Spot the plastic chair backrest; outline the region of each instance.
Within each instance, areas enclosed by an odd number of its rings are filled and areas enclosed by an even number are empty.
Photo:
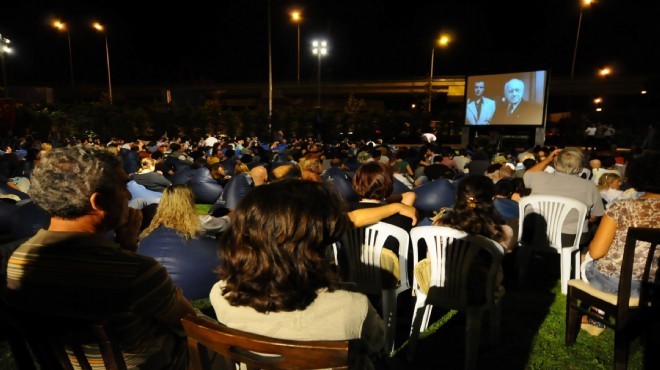
[[[532,195],[521,198],[519,202],[519,217],[523,219],[519,223],[519,240],[523,240],[523,231],[524,217],[531,213],[539,214],[544,217],[547,224],[546,233],[551,246],[561,253],[561,248],[570,246],[562,246],[562,228],[568,214],[572,211],[577,211],[578,215],[578,223],[575,232],[575,239],[572,248],[578,248],[587,213],[587,206],[583,203],[577,200],[563,196],[545,195]]]
[[[500,266],[503,255],[503,248],[492,240],[481,236],[469,236],[465,232],[445,226],[419,226],[411,229],[410,233],[414,251],[418,249],[419,242],[423,239],[427,247],[431,270],[429,286],[429,296],[433,296],[433,300],[442,302],[442,306],[446,308],[461,309],[468,306],[468,273],[473,262],[482,249],[490,255],[490,262],[486,277],[493,284],[486,284],[485,295],[485,303],[492,303],[494,298],[495,276]],[[419,257],[414,253],[415,262]],[[418,284],[415,277],[414,287]]]
[[[383,245],[390,235],[399,242],[398,252],[399,258],[400,286],[396,292],[404,290],[410,287],[408,280],[407,262],[409,239],[409,234],[403,229],[387,223],[380,222],[369,226],[350,229],[341,238],[342,249],[346,252],[348,268],[346,272],[348,281],[356,283],[359,291],[368,294],[381,295],[383,289],[381,264],[381,256]]]
[[[224,325],[194,316],[188,315],[181,320],[187,336],[191,370],[211,370],[211,365],[205,350],[200,351],[200,348],[218,353],[224,357],[226,369],[234,369],[237,363],[246,364],[248,369],[310,369],[325,368],[348,369],[349,341],[297,341],[271,338],[230,328]]]

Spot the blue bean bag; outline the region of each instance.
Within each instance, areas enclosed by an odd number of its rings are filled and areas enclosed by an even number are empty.
[[[412,189],[412,190],[416,195],[416,199],[413,205],[420,213],[427,214],[437,211],[444,207],[452,207],[455,202],[455,197],[457,188],[456,184],[444,178],[441,178],[436,180],[426,183]]]
[[[513,218],[519,218],[519,205],[516,201],[506,198],[495,198],[493,203],[496,209],[503,219],[507,220]]]
[[[127,187],[132,196],[132,199],[136,199],[140,198],[145,200],[147,204],[159,203],[163,193],[153,191],[148,189],[142,185],[137,183],[133,179],[127,183]]]
[[[188,183],[192,180],[193,170],[190,168],[181,168],[183,169],[176,170],[170,177],[170,181],[175,185],[184,184]]]
[[[48,228],[50,224],[50,216],[42,209],[31,200],[25,200],[17,203],[17,207],[11,220],[11,229],[12,239],[15,240],[31,237],[37,233],[37,231],[43,228]]]
[[[352,180],[342,170],[335,168],[329,168],[326,172],[322,178],[324,182],[329,185],[337,191],[347,203],[351,203],[359,201],[359,195],[355,191],[352,186]]]
[[[222,205],[222,206],[231,210],[235,210],[241,200],[252,188],[252,181],[247,174],[244,173],[234,176],[230,179],[219,198],[217,203]]]
[[[14,204],[7,203],[0,200],[0,235],[10,234],[11,230],[11,221],[18,207]]]
[[[209,169],[205,167],[191,170],[191,177],[190,184],[197,204],[214,204],[222,192],[223,188],[211,175]]]
[[[152,257],[164,266],[175,284],[181,288],[184,296],[189,300],[196,300],[202,298],[208,298],[211,288],[219,279],[214,271],[220,263],[217,253],[216,240],[210,238],[202,237],[191,239],[185,239],[172,229],[160,226],[140,241],[137,253]]]

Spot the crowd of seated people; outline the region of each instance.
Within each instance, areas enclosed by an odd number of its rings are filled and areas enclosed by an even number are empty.
[[[517,244],[510,220],[517,221],[516,201],[530,194],[557,194],[577,199],[589,206],[592,225],[583,230],[584,253],[591,242],[594,259],[608,255],[618,259],[615,248],[609,252],[602,246],[613,244],[600,230],[592,237],[602,215],[610,234],[628,224],[609,211],[632,204],[620,196],[611,198],[617,188],[631,187],[630,199],[653,199],[654,189],[636,178],[595,171],[608,186],[599,190],[593,177],[584,178],[583,168],[598,169],[598,162],[591,162],[578,148],[531,148],[525,152],[455,149],[426,142],[416,146],[399,148],[381,143],[347,142],[324,144],[308,139],[282,137],[276,144],[260,142],[256,137],[241,139],[209,135],[195,143],[183,137],[128,141],[113,140],[106,145],[90,143],[57,148],[50,158],[45,150],[32,160],[38,183],[26,193],[52,216],[50,227],[34,237],[46,248],[56,233],[84,233],[76,225],[94,222],[95,243],[112,245],[111,234],[120,245],[114,252],[130,261],[134,256],[146,266],[159,266],[159,282],[167,281],[162,310],[139,306],[140,314],[153,315],[168,326],[191,310],[187,301],[210,296],[218,319],[227,325],[258,333],[292,339],[366,339],[371,356],[383,349],[382,323],[369,303],[358,294],[345,292],[325,258],[322,250],[348,227],[368,225],[382,220],[408,230],[419,223],[448,226],[499,241],[508,252]],[[55,206],[44,184],[56,173],[49,166],[63,171],[55,160],[74,162],[88,160],[99,162],[100,169],[89,169],[78,174],[106,182],[83,188],[74,215],[62,204],[75,199],[62,199]],[[132,180],[162,194],[153,217],[145,217],[136,254],[137,231],[132,224],[141,222],[133,209],[118,206],[129,201],[131,197],[104,186],[118,181]],[[339,295],[361,309],[357,311],[338,308],[332,331],[325,327],[315,305]],[[302,328],[277,329],[293,310],[317,319]],[[199,183],[213,183],[217,192],[200,202]],[[333,180],[351,184],[353,193],[330,191]],[[209,213],[198,216],[195,201],[212,205]],[[246,262],[267,258],[279,263],[255,267]],[[305,268],[307,283],[290,275]],[[29,291],[22,300],[35,310]],[[590,273],[596,268],[609,275],[603,264],[594,263]],[[10,271],[17,272],[22,260],[15,259]],[[186,354],[176,352],[171,360],[179,362]],[[412,180],[405,184],[395,177],[395,173]],[[250,323],[241,319],[244,312],[250,312]],[[179,338],[174,338],[168,345],[179,346]],[[32,253],[26,243],[18,250]],[[204,228],[212,230],[212,237],[204,236]],[[0,177],[3,183],[13,183],[9,177]],[[131,226],[129,235],[119,229]],[[604,202],[606,192],[611,202]]]

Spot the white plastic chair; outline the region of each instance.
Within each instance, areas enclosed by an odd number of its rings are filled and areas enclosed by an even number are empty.
[[[522,198],[519,202],[519,214],[521,218],[519,225],[519,240],[522,248],[530,248],[531,246],[522,245],[524,240],[523,229],[526,220],[526,216],[531,213],[535,213],[543,216],[546,222],[546,234],[551,247],[555,249],[561,256],[561,291],[565,296],[567,292],[567,283],[571,276],[571,258],[574,253],[574,274],[576,279],[580,279],[580,256],[579,249],[580,241],[587,213],[587,206],[583,203],[574,199],[562,196],[546,195],[531,195]],[[578,221],[573,244],[569,246],[562,246],[562,227],[567,216],[572,211],[577,212],[578,216]],[[528,261],[524,261],[525,264],[524,269]]]
[[[419,226],[411,229],[411,235],[415,265],[419,262],[417,252],[420,240],[424,240],[428,249],[428,256],[430,264],[430,279],[427,292],[421,287],[416,275],[413,281],[416,297],[407,356],[412,362],[419,333],[428,327],[433,305],[465,312],[467,320],[466,326],[465,369],[475,368],[478,351],[482,318],[485,312],[490,311],[490,327],[491,341],[495,340],[499,332],[500,317],[499,312],[499,304],[501,300],[496,297],[497,281],[496,277],[499,270],[504,253],[502,246],[488,238],[480,236],[468,236],[465,232],[444,226]],[[475,258],[483,251],[490,255],[490,263],[485,272],[484,296],[478,303],[470,302],[468,298],[470,287],[468,276]]]
[[[358,291],[366,294],[382,296],[382,313],[386,326],[386,352],[392,352],[394,348],[394,342],[396,330],[397,300],[398,294],[410,288],[408,277],[407,259],[409,240],[409,233],[402,228],[386,223],[380,222],[366,227],[350,229],[342,238],[342,250],[346,257],[346,266],[341,266],[341,259],[339,260],[340,270],[344,271],[347,281],[355,283]],[[383,246],[390,235],[398,241],[398,257],[400,280],[398,287],[389,288],[382,285],[381,257]]]

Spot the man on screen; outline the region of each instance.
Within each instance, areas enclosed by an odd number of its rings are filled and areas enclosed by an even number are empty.
[[[539,119],[541,112],[541,107],[537,104],[523,100],[524,91],[525,87],[523,81],[515,78],[508,81],[504,86],[504,95],[503,102],[497,108],[496,113],[493,119],[493,123],[500,124],[535,124]]]
[[[485,86],[485,81],[474,81],[473,94],[472,99],[469,99],[466,109],[466,125],[486,125],[490,124],[496,109],[495,101],[484,96]]]

